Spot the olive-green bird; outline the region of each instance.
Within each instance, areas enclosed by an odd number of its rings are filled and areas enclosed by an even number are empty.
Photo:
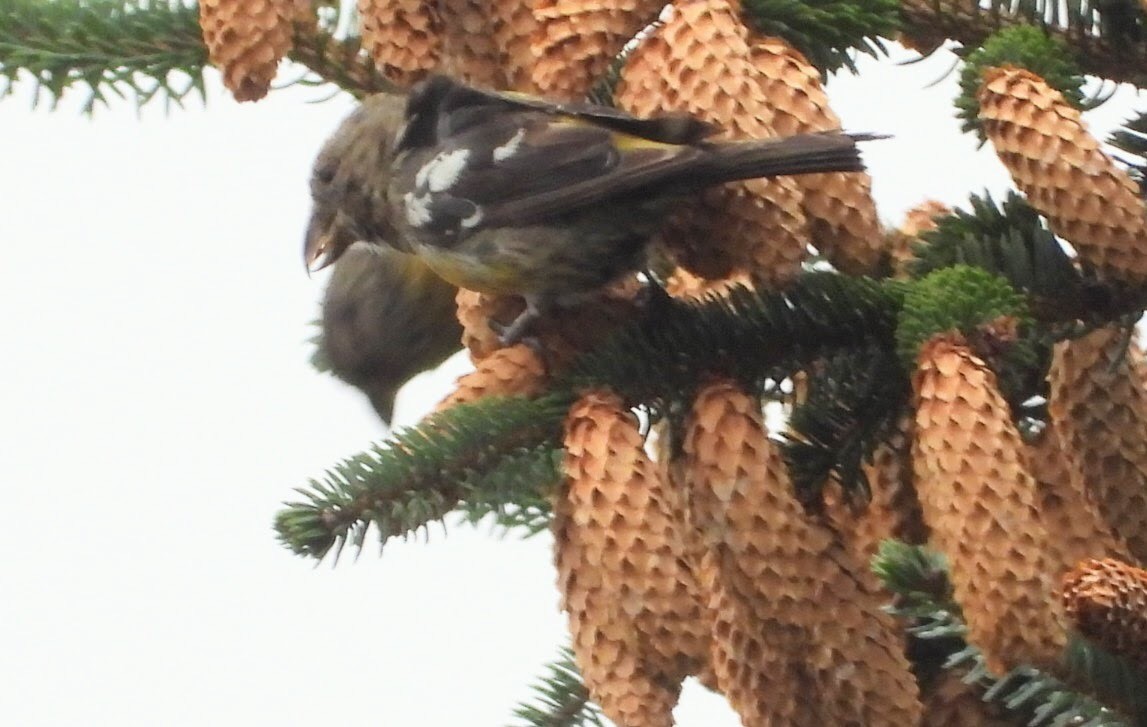
[[[642,265],[646,243],[678,202],[711,186],[740,179],[863,169],[856,143],[875,136],[830,132],[748,141],[709,141],[713,126],[686,115],[639,119],[602,105],[553,103],[524,95],[482,91],[436,75],[415,88],[407,97],[382,94],[369,98],[343,122],[318,155],[310,185],[315,206],[306,237],[305,261],[312,270],[337,260],[347,246],[333,231],[343,225],[358,239],[415,253],[442,277],[458,286],[487,293],[522,295],[526,311],[500,333],[505,344],[523,339],[532,321],[552,307],[578,300]]]
[[[385,246],[373,247],[359,245],[347,250],[334,267],[322,304],[321,333],[318,339],[318,360],[336,376],[364,392],[384,424],[391,424],[396,393],[400,387],[416,374],[436,367],[461,347],[461,328],[456,317],[456,288],[440,278],[416,257]]]

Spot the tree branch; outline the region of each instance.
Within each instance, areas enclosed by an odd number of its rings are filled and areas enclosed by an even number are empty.
[[[358,38],[338,40],[329,34],[312,26],[296,25],[293,47],[288,56],[293,61],[305,66],[322,80],[336,85],[358,98],[380,92],[396,92],[400,90],[378,72],[370,58],[362,52]]]
[[[967,46],[978,46],[991,34],[1003,28],[1026,24],[1040,24],[1048,34],[1068,47],[1084,73],[1118,82],[1130,83],[1140,87],[1147,86],[1147,42],[1130,40],[1118,41],[1106,39],[1080,29],[1066,29],[1033,22],[1022,16],[1006,12],[980,8],[974,0],[902,0],[901,7],[902,34],[916,46],[926,48],[935,47],[947,37]]]

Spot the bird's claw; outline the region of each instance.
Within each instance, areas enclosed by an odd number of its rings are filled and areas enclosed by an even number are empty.
[[[541,362],[546,375],[550,374],[551,370],[548,352],[538,336],[529,334],[529,330],[540,316],[540,312],[528,306],[527,309],[518,315],[514,320],[507,324],[492,320],[488,321],[490,328],[497,334],[499,341],[503,347],[509,347],[520,343],[524,345],[536,354]]]

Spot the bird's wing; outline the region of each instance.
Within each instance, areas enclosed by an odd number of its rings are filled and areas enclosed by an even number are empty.
[[[578,118],[626,134],[671,144],[693,144],[715,132],[716,126],[684,113],[667,114],[651,118],[638,118],[612,107],[580,102],[554,102],[524,93],[491,91],[463,85],[445,76],[437,75],[428,79],[411,91],[407,106],[408,125],[399,141],[399,147],[409,140],[413,145],[424,144],[460,133],[477,120],[484,119],[488,114],[521,111],[535,111],[547,114]]]
[[[596,119],[517,107],[471,104],[450,114],[434,144],[411,149],[399,174],[415,183],[404,195],[403,204],[409,225],[431,232],[468,234],[483,228],[529,225],[557,218],[607,201],[618,200],[639,190],[660,191],[663,185],[686,179],[706,152],[698,145],[669,143],[621,131]]]

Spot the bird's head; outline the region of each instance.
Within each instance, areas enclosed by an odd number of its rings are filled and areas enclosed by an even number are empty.
[[[389,237],[386,197],[390,176],[391,148],[403,122],[406,97],[383,93],[369,97],[343,121],[321,149],[314,163],[310,185],[313,207],[304,242],[304,261],[308,272],[317,271],[334,263],[355,241],[380,242],[379,238]]]

